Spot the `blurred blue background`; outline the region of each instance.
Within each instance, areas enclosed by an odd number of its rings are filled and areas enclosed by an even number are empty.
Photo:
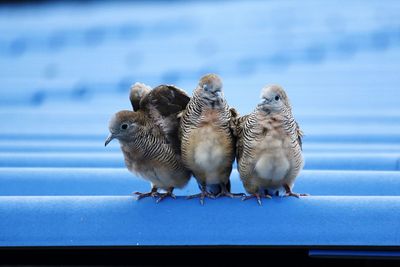
[[[226,98],[242,115],[251,112],[259,100],[259,92],[265,84],[277,83],[285,87],[291,100],[294,114],[305,134],[304,143],[306,169],[365,170],[400,170],[400,15],[400,1],[355,1],[204,1],[133,1],[53,2],[0,5],[0,167],[94,167],[124,168],[123,158],[116,140],[104,149],[104,140],[108,133],[108,120],[115,111],[131,108],[128,100],[129,86],[138,80],[154,87],[163,83],[174,84],[191,94],[201,76],[214,71],[223,78]]]
[[[237,108],[241,114],[249,113],[257,103],[261,88],[266,84],[277,83],[285,87],[289,94],[295,114],[307,137],[311,139],[360,135],[387,141],[399,141],[400,125],[400,74],[400,3],[396,1],[356,1],[203,1],[73,2],[60,2],[36,5],[4,5],[0,7],[0,115],[3,122],[0,126],[0,139],[31,139],[45,135],[52,138],[70,136],[103,138],[107,133],[107,125],[110,115],[118,110],[130,108],[127,96],[130,85],[138,80],[154,87],[162,83],[175,84],[191,94],[200,76],[214,71],[223,78],[226,97],[231,105]]]
[[[383,0],[324,1],[310,0],[306,1],[132,1],[50,2],[0,5],[0,245],[33,245],[100,244],[249,244],[396,245],[400,244],[399,220],[400,140],[400,0]],[[305,134],[303,145],[306,164],[294,190],[313,195],[302,202],[273,200],[276,205],[265,205],[270,212],[260,213],[258,209],[243,208],[246,203],[226,200],[209,201],[211,210],[217,211],[232,204],[232,213],[221,213],[221,220],[234,220],[236,224],[222,241],[213,239],[220,230],[207,216],[207,210],[198,210],[198,201],[176,202],[185,209],[181,223],[188,224],[203,220],[209,228],[200,229],[196,238],[184,241],[175,238],[173,231],[184,227],[171,222],[171,236],[165,237],[145,229],[154,222],[150,215],[157,211],[151,200],[144,200],[140,205],[132,201],[131,191],[150,189],[148,183],[133,177],[124,166],[122,154],[116,141],[104,148],[109,118],[117,111],[131,108],[128,98],[130,85],[139,81],[154,87],[163,83],[174,84],[191,94],[201,76],[214,71],[222,77],[227,101],[242,114],[250,113],[258,102],[261,88],[267,84],[280,84],[286,89],[292,103],[294,114]],[[287,225],[275,224],[273,229],[258,222],[287,218]],[[235,170],[232,175],[233,191],[244,191]],[[176,193],[182,195],[198,192],[193,182],[186,188]],[[135,221],[144,234],[125,224],[121,217]],[[253,216],[251,223],[235,217],[235,209],[246,217]],[[165,217],[173,222],[176,214],[165,209]],[[267,227],[264,238],[259,238],[257,229]],[[112,210],[116,207],[116,214],[103,210],[103,203]],[[242,233],[242,224],[255,223]],[[52,214],[58,214],[58,223],[53,223]],[[134,216],[138,210],[147,221]],[[279,205],[287,207],[287,214],[279,210]],[[103,235],[102,227],[115,235]],[[315,220],[316,216],[325,222],[322,226]],[[340,219],[335,216],[338,210],[342,211]],[[303,216],[303,210],[310,213],[309,217]],[[375,227],[378,219],[383,227]],[[265,218],[276,212],[281,215]],[[384,237],[380,229],[387,229]]]

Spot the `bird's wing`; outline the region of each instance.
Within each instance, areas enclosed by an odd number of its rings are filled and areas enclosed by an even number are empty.
[[[243,128],[246,121],[249,116],[250,115],[246,115],[236,118],[236,139],[237,137],[236,146],[236,155],[238,160],[242,157],[243,151],[244,140],[243,139]]]
[[[140,83],[138,82],[133,85],[132,85],[130,89],[130,93],[129,98],[132,105],[134,111],[138,111],[140,108],[140,101],[151,91],[151,87],[144,84],[145,83]]]
[[[299,139],[297,139],[301,149],[302,151],[302,138],[304,135],[303,131],[300,128],[297,122],[296,123],[296,131],[298,138]]]
[[[140,107],[154,123],[160,127],[168,142],[180,153],[179,129],[180,121],[179,113],[185,110],[190,98],[183,90],[171,85],[160,85],[149,92],[140,102]]]
[[[237,126],[239,115],[235,108],[230,107],[229,109],[230,115],[230,121],[229,125],[231,132],[235,139],[236,139],[238,134],[237,131]]]
[[[155,88],[140,101],[140,108],[147,112],[153,117],[161,116],[166,117],[170,115],[176,114],[180,112],[185,109],[190,99],[190,97],[182,90],[172,85],[161,85]],[[157,112],[159,114],[153,114]]]

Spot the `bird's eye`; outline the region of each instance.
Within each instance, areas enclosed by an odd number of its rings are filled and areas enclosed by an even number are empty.
[[[275,98],[276,101],[279,101],[280,98],[279,95],[276,95]]]
[[[128,128],[128,124],[125,123],[121,125],[121,129],[124,130],[126,130]]]

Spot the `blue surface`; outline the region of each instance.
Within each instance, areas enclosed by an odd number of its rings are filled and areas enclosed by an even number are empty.
[[[90,153],[85,152],[75,153],[48,153],[43,152],[25,153],[21,152],[15,153],[0,153],[0,167],[91,167],[120,168],[125,167],[122,153],[118,151],[109,152],[105,151],[97,153],[96,152]],[[388,170],[386,171],[400,170],[400,153],[360,153],[305,153],[305,169],[338,170]]]
[[[158,204],[149,198],[138,202],[131,197],[107,196],[103,197],[75,196],[69,197],[0,197],[0,246],[38,246],[127,245],[137,246],[156,245],[241,245],[350,246],[354,245],[377,246],[397,246],[400,241],[400,230],[398,226],[400,218],[400,197],[313,197],[298,199],[293,198],[285,199],[276,198],[264,201],[262,208],[254,201],[243,202],[238,199],[223,199],[207,201],[204,207],[198,204],[198,200],[170,199]]]
[[[106,149],[102,146],[103,140],[71,140],[70,142],[59,140],[49,140],[44,138],[40,140],[6,140],[4,139],[0,141],[0,153],[18,153],[22,152],[27,153],[37,152],[54,153],[106,153],[115,152],[119,153],[120,149],[117,142],[109,144]],[[306,154],[311,153],[329,153],[333,155],[337,153],[341,154],[346,153],[357,153],[361,154],[366,153],[370,155],[374,153],[380,154],[384,153],[389,154],[395,153],[400,154],[400,144],[394,143],[355,143],[356,140],[348,143],[344,142],[307,142],[303,144],[303,150]]]
[[[38,5],[0,6],[0,215],[0,246],[159,245],[213,245],[400,246],[399,194],[400,182],[400,2],[393,0],[326,2],[309,0],[296,3],[289,1],[137,1],[74,3],[63,2]],[[154,86],[164,83],[176,84],[191,94],[200,76],[209,72],[216,72],[222,77],[227,101],[242,114],[252,111],[258,102],[260,89],[266,84],[277,83],[285,87],[292,103],[294,114],[305,134],[304,141],[305,169],[296,182],[295,191],[310,193],[312,197],[299,199],[274,198],[260,207],[252,200],[245,202],[228,199],[208,200],[203,208],[197,200],[185,201],[182,196],[198,191],[193,180],[184,190],[177,190],[178,201],[167,200],[157,206],[152,199],[135,202],[130,192],[148,190],[149,184],[136,178],[125,169],[122,155],[116,141],[104,149],[104,140],[108,133],[108,120],[115,111],[131,108],[128,100],[129,86],[138,80]],[[232,191],[244,191],[235,170],[232,174]]]
[[[0,196],[27,196],[88,195],[129,195],[135,191],[146,192],[150,190],[150,183],[134,176],[124,168],[4,168],[0,168]],[[303,170],[297,180],[295,186],[295,191],[306,193],[316,196],[397,196],[400,185],[400,172],[394,171],[339,171]],[[188,186],[174,191],[177,196],[184,196],[197,193],[199,188],[193,178]],[[237,171],[235,170],[231,174],[232,192],[245,192]]]

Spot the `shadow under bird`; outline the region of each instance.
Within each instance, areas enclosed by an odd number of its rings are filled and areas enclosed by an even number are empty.
[[[221,196],[227,196],[231,197],[240,196],[244,194],[232,194],[230,191],[230,176],[232,169],[232,165],[235,158],[235,146],[236,142],[233,125],[236,114],[235,110],[229,107],[224,97],[222,90],[222,81],[216,74],[209,74],[202,77],[189,102],[185,110],[182,114],[181,122],[182,154],[182,159],[186,167],[191,170],[198,183],[201,193],[187,197],[190,198],[199,197],[202,205],[205,197],[213,198]],[[214,192],[215,185],[219,188]]]
[[[277,85],[265,86],[261,93],[261,101],[256,108],[251,114],[240,117],[237,121],[237,132],[238,136],[237,145],[237,152],[238,170],[245,189],[250,195],[243,198],[245,200],[255,197],[261,206],[261,197],[271,198],[271,194],[279,195],[282,190],[286,196],[293,196],[297,197],[304,196],[308,194],[299,194],[292,191],[296,177],[302,169],[304,164],[304,160],[302,154],[302,138],[303,134],[293,116],[289,100],[283,88]]]
[[[106,147],[112,139],[118,139],[122,150],[127,168],[132,172],[147,180],[151,183],[151,191],[146,193],[134,192],[137,196],[137,199],[148,197],[158,197],[157,203],[167,197],[176,197],[173,193],[174,188],[182,188],[187,184],[191,176],[190,171],[184,167],[180,157],[179,119],[177,115],[185,109],[190,99],[185,92],[173,86],[167,85],[161,85],[151,90],[149,87],[137,82],[131,89],[130,98],[134,111],[124,110],[115,114],[110,121],[109,126],[110,135],[105,142]],[[160,193],[158,189],[162,189],[166,193]]]

